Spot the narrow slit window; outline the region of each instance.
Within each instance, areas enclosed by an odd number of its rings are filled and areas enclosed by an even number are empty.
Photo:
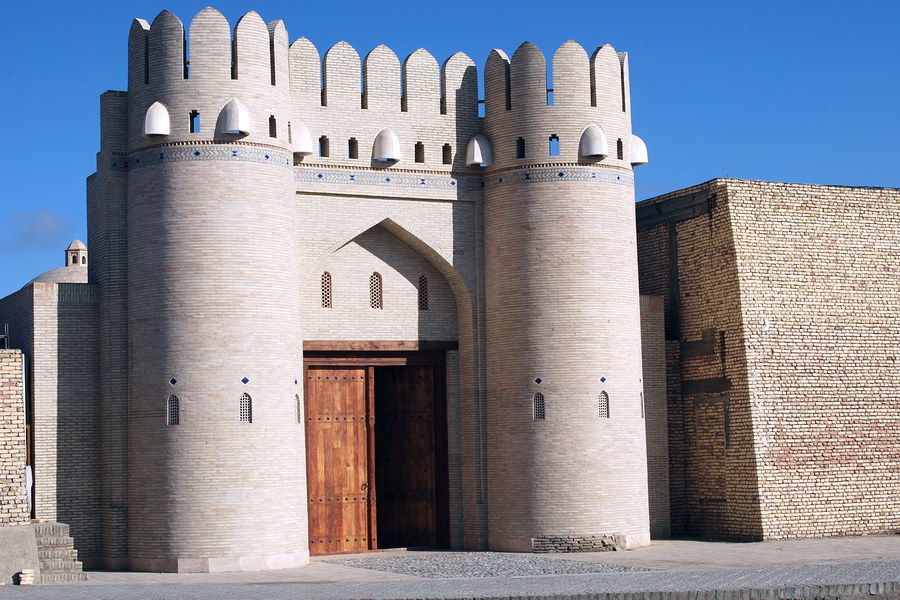
[[[545,419],[545,399],[542,393],[539,392],[534,394],[533,399],[533,420],[539,420]]]
[[[167,425],[178,425],[180,422],[180,399],[175,395],[170,395],[167,400]]]
[[[609,397],[607,391],[601,391],[598,397],[598,416],[601,418],[609,418]]]
[[[484,118],[485,116],[485,105],[484,100],[479,100],[478,103],[478,117],[480,118]]]
[[[298,423],[303,423],[303,412],[302,405],[299,394],[295,394],[296,419]]]
[[[554,92],[553,88],[549,88],[548,90],[547,88],[547,105],[549,106],[553,106],[554,104],[554,96],[553,92]]]
[[[624,148],[623,141],[621,138],[617,140],[617,159],[620,160],[624,160]]]
[[[239,409],[240,413],[240,422],[252,423],[252,399],[249,394],[243,393],[240,398],[240,405]]]
[[[200,113],[195,110],[190,112],[190,133],[200,133]]]
[[[321,308],[332,308],[332,277],[330,273],[326,271],[321,275]]]
[[[288,142],[292,144],[292,134],[291,123],[289,122],[287,124],[287,128]]]
[[[452,148],[450,144],[444,144],[442,148],[442,160],[443,164],[452,164]]]
[[[358,146],[358,142],[357,138],[351,137],[348,141],[348,158],[353,159],[359,159]]]
[[[149,84],[150,66],[149,38],[150,36],[144,36],[144,63],[143,67],[144,75],[144,85]]]
[[[329,139],[325,136],[321,136],[319,139],[319,157],[329,157],[330,153],[329,143]]]
[[[270,115],[268,123],[269,125],[269,136],[273,138],[277,138],[277,130],[276,119],[274,115]]]
[[[516,141],[516,158],[521,159],[526,157],[525,139],[523,137],[519,137]]]
[[[549,156],[560,156],[559,140],[558,136],[555,134],[550,136],[549,141]]]
[[[442,97],[440,100],[440,114],[444,115],[447,114],[447,103],[446,98]]]
[[[419,310],[429,310],[428,285],[428,280],[425,275],[421,275],[418,280],[418,302]]]
[[[416,142],[414,150],[414,159],[416,163],[425,163],[425,148],[423,142]]]
[[[371,275],[369,280],[370,302],[370,307],[373,309],[383,309],[383,299],[382,278],[379,273],[376,272]]]

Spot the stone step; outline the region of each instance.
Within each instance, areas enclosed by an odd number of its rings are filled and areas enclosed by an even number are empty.
[[[55,522],[32,522],[32,528],[34,529],[36,537],[68,537],[70,533],[68,524]]]
[[[41,559],[39,562],[41,573],[65,572],[76,571],[81,571],[82,567],[82,563],[80,561],[69,559]]]
[[[40,584],[69,582],[78,581],[86,581],[89,579],[87,573],[81,572],[47,573],[42,572],[40,575]]]
[[[54,548],[46,547],[41,547],[38,551],[38,559],[66,559],[77,560],[77,550],[69,548],[58,547]]]
[[[74,548],[74,541],[71,537],[65,536],[66,537],[50,536],[45,537],[43,536],[38,536],[36,541],[38,548]]]

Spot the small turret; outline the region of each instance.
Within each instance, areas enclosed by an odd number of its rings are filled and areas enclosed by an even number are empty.
[[[78,265],[85,266],[87,265],[88,253],[87,248],[84,243],[76,239],[68,246],[65,252],[66,258],[66,266]]]

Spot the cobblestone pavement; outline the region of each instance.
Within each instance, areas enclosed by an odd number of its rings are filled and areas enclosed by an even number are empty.
[[[900,536],[872,536],[868,537],[737,544],[675,540],[656,541],[652,547],[626,552],[555,555],[443,552],[391,552],[319,558],[304,568],[254,573],[176,574],[92,572],[90,582],[53,585],[0,587],[0,597],[79,600],[230,599],[256,598],[279,599],[415,599],[510,598],[586,600],[772,600],[790,598],[827,599],[900,599]]]

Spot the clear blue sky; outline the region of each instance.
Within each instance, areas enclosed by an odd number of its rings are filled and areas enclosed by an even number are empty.
[[[428,1],[225,1],[214,4],[233,24],[245,11],[256,10],[265,20],[284,19],[291,39],[307,36],[323,54],[332,44],[345,39],[362,55],[384,42],[402,58],[422,46],[440,62],[461,49],[481,67],[494,46],[511,54],[522,41],[530,40],[550,56],[563,41],[575,39],[589,51],[606,42],[630,55],[634,131],[647,142],[652,163],[636,170],[637,196],[642,199],[718,177],[847,185],[900,187],[900,1],[760,0],[754,2],[692,1],[619,2],[577,1],[462,2],[460,12],[441,11]],[[133,17],[151,20],[161,9],[171,9],[186,25],[206,3],[186,1],[46,2],[5,2],[3,34],[0,38],[0,112],[6,137],[0,205],[0,297],[17,290],[38,273],[63,265],[63,250],[75,237],[87,242],[84,189],[99,147],[98,96],[107,89],[125,90],[127,34]]]

